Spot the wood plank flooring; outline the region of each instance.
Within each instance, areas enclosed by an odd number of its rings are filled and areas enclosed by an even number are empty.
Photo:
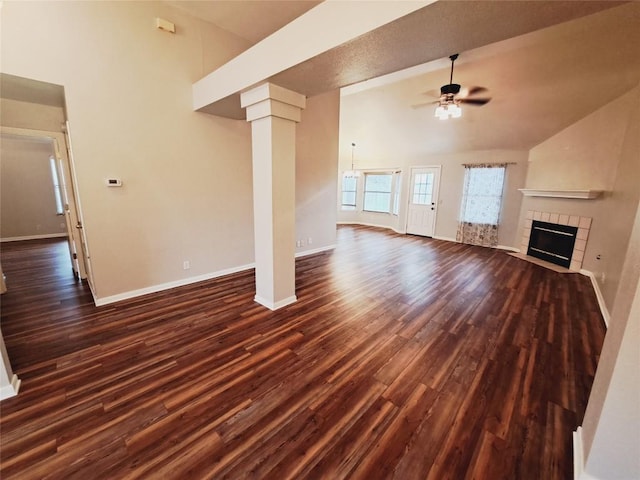
[[[274,313],[253,302],[253,271],[245,272],[103,307],[94,307],[87,287],[73,280],[64,242],[40,241],[2,244],[2,262],[10,289],[2,298],[2,331],[12,363],[23,384],[19,396],[1,402],[0,472],[3,479],[345,479],[546,479],[572,479],[572,432],[582,420],[605,331],[589,279],[579,274],[559,274],[499,251],[362,227],[341,226],[335,251],[297,259],[297,302]]]

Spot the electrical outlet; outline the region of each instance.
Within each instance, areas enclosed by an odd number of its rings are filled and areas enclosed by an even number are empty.
[[[186,270],[190,269],[190,261],[186,260],[183,263],[183,269]]]
[[[307,243],[310,245],[313,243],[312,237],[308,237]]]

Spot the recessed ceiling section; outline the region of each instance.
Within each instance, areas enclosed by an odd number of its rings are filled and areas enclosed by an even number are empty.
[[[605,10],[628,2],[598,1],[523,1],[479,2],[437,1],[360,36],[264,79],[308,96],[314,95],[353,84],[438,59],[447,58],[450,54],[470,50]],[[200,109],[231,118],[238,118],[238,108],[227,97]]]

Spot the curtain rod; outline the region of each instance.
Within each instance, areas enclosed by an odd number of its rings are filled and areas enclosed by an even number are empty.
[[[480,162],[478,163],[462,163],[461,165],[465,167],[472,166],[470,167],[477,166],[499,166],[506,165],[504,166],[511,165],[517,165],[517,162],[498,162],[492,163]]]

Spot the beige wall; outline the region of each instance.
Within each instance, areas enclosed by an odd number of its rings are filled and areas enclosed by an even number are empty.
[[[234,121],[192,111],[192,84],[249,46],[245,40],[160,2],[5,2],[2,7],[1,70],[6,73],[64,86],[82,211],[93,269],[97,298],[109,301],[134,293],[200,278],[248,266],[254,261],[250,124],[244,121]],[[307,202],[315,197],[314,184],[306,183],[299,190],[301,207],[312,219],[335,216],[335,202],[324,206],[321,201]],[[321,172],[319,188],[324,189],[326,169],[314,161],[333,162],[335,184],[335,158],[317,156],[312,163],[299,161],[298,178],[304,182]],[[300,235],[313,236],[315,248],[333,243],[334,225],[328,233],[320,226],[299,220]],[[325,139],[328,122],[333,107],[322,107],[303,112],[303,119],[320,128]],[[176,23],[176,35],[160,31],[153,26],[156,16]],[[104,179],[115,176],[123,180],[122,188],[106,188]],[[300,127],[307,137],[313,136],[313,128]],[[192,264],[189,270],[182,269],[186,259]]]
[[[336,238],[336,211],[334,207],[336,195],[336,174],[338,166],[338,130],[340,99],[338,90],[306,99],[306,107],[302,113],[302,122],[297,125],[296,136],[296,240],[304,240],[304,245],[295,250],[301,252],[324,248],[334,245]],[[308,238],[312,238],[312,244],[308,244]]]
[[[0,101],[0,125],[7,127],[19,128],[55,132],[62,132],[62,124],[66,121],[63,107],[58,107],[31,103],[2,98]]]
[[[57,236],[66,233],[64,216],[57,215],[49,156],[55,155],[52,142],[3,134],[0,149],[0,237],[4,240],[25,237],[34,237]]]
[[[640,86],[616,99],[531,150],[527,188],[554,189],[602,189],[606,191],[600,198],[593,200],[580,200],[526,197],[523,202],[520,221],[522,227],[527,209],[584,216],[593,218],[592,226],[585,253],[583,268],[594,273],[604,297],[607,307],[611,310],[620,280],[620,275],[636,209],[640,198],[640,106]]]

